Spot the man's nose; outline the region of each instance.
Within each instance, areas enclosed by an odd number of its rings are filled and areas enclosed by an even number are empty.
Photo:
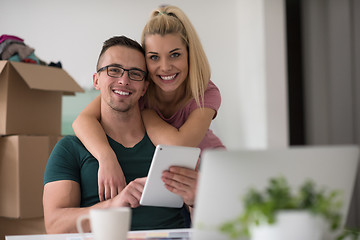
[[[118,83],[124,85],[129,85],[131,80],[130,80],[129,76],[128,71],[124,71],[123,75],[119,78],[118,79]]]

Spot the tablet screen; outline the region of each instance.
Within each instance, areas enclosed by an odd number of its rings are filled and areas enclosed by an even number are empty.
[[[140,201],[140,205],[150,206],[179,208],[183,206],[183,202],[182,198],[178,195],[171,192],[166,188],[164,182],[161,180],[162,172],[169,169],[170,166],[179,166],[188,168],[195,169],[200,153],[200,148],[191,147],[177,146],[158,145],[155,150],[152,161],[142,195]]]

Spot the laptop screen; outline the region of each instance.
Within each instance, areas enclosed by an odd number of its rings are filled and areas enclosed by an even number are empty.
[[[193,221],[194,235],[194,240],[209,239],[227,239],[227,236],[220,232],[219,227],[226,222],[232,220],[241,215],[243,208],[243,198],[245,193],[251,188],[262,190],[268,185],[270,178],[281,176],[285,177],[292,189],[297,189],[307,180],[313,180],[316,186],[323,187],[330,190],[341,190],[343,198],[343,203],[341,211],[342,215],[342,225],[345,222],[353,190],[358,161],[359,151],[358,146],[324,146],[322,147],[298,147],[283,149],[259,150],[246,150],[248,151],[234,150],[230,151],[224,150],[209,150],[204,152],[201,162],[201,169],[199,179],[197,196]]]

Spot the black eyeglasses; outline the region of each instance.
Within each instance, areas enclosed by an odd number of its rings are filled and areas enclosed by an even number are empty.
[[[118,65],[108,65],[97,70],[97,72],[104,71],[106,68],[107,72],[107,75],[111,77],[117,78],[121,78],[126,70],[128,73],[129,78],[134,81],[142,81],[146,77],[147,73],[139,69],[126,69]]]

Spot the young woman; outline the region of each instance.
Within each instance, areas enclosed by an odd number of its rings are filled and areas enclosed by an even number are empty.
[[[153,12],[142,33],[142,44],[145,51],[146,62],[148,70],[149,87],[144,97],[140,102],[143,120],[148,134],[154,145],[160,144],[190,146],[198,146],[203,150],[207,148],[225,148],[220,140],[209,128],[211,121],[215,118],[221,102],[221,97],[218,89],[210,79],[210,66],[196,31],[187,17],[179,8],[172,6],[161,6]],[[98,97],[85,108],[74,122],[73,126],[75,133],[99,162],[99,194],[100,200],[111,198],[118,194],[126,184],[121,168],[114,153],[110,147],[104,132],[99,123],[100,119],[100,98]]]

